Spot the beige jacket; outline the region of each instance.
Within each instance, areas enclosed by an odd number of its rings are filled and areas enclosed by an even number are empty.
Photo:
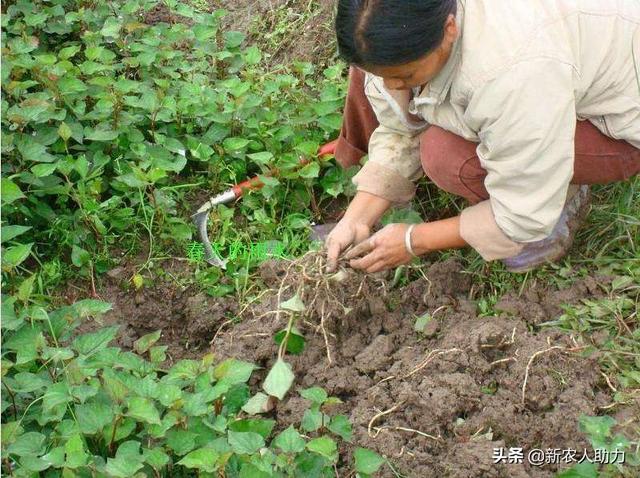
[[[458,0],[457,18],[460,34],[445,68],[420,93],[385,89],[381,78],[367,73],[365,80],[365,91],[380,123],[370,140],[368,161],[353,179],[358,188],[399,203],[411,199],[416,191],[413,182],[423,174],[419,151],[419,135],[430,125],[436,125],[479,144],[477,152],[481,165],[488,173],[484,183],[491,199],[462,210],[460,230],[461,236],[487,260],[510,257],[520,252],[525,243],[540,240],[548,236],[559,218],[573,173],[575,121],[587,119],[609,137],[626,140],[640,149],[640,0]]]

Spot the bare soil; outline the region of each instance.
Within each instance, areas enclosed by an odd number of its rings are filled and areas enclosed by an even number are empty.
[[[344,272],[346,278],[336,285],[316,275],[306,266],[265,263],[261,276],[275,291],[250,313],[254,315],[214,341],[212,350],[220,357],[233,356],[254,361],[268,370],[277,355],[277,347],[271,337],[286,325],[286,314],[276,313],[278,300],[286,300],[296,291],[305,304],[312,304],[298,326],[308,340],[303,355],[289,357],[301,388],[318,385],[343,400],[342,412],[351,416],[357,445],[369,447],[388,457],[405,476],[420,477],[551,477],[559,466],[493,465],[492,449],[503,447],[585,449],[590,445],[578,431],[578,420],[581,414],[594,415],[611,402],[611,394],[598,371],[596,355],[585,355],[586,345],[556,330],[532,331],[533,324],[556,317],[563,303],[573,303],[598,293],[595,278],[586,278],[563,290],[529,290],[523,298],[510,294],[499,303],[505,312],[493,317],[477,317],[476,304],[468,299],[472,282],[455,261],[432,264],[424,279],[417,280],[404,287],[390,290],[384,279]],[[275,411],[279,424],[299,423],[308,403],[292,394]],[[427,312],[433,317],[421,334],[414,331],[415,318]],[[388,468],[380,476],[394,476]]]
[[[289,64],[295,61],[307,61],[313,63],[319,70],[330,65],[336,54],[335,39],[333,24],[335,1],[331,0],[235,0],[231,2],[216,0],[208,1],[210,10],[223,9],[229,12],[222,18],[222,31],[239,31],[246,34],[246,43],[256,45],[267,55],[264,66],[268,69],[280,64]],[[143,15],[143,22],[152,25],[160,22],[189,24],[192,20],[172,13],[165,4],[159,4]]]
[[[455,260],[432,263],[424,277],[394,289],[386,276],[367,276],[344,269],[334,281],[317,269],[318,256],[309,255],[297,262],[267,261],[260,267],[260,276],[269,290],[242,310],[234,298],[213,298],[165,279],[135,292],[126,286],[130,272],[126,267],[110,271],[109,278],[99,289],[100,296],[115,305],[102,323],[121,325],[119,345],[127,349],[142,335],[162,328],[161,343],[169,346],[168,366],[179,358],[198,358],[210,350],[219,358],[236,357],[254,362],[264,368],[253,376],[251,385],[258,391],[266,372],[278,356],[273,334],[285,327],[289,316],[277,306],[297,292],[307,309],[296,325],[306,338],[305,352],[298,356],[286,355],[296,374],[295,390],[318,385],[345,402],[330,412],[347,414],[354,426],[354,442],[341,447],[345,460],[352,446],[366,446],[386,456],[405,477],[551,477],[565,465],[495,465],[492,461],[493,449],[503,447],[582,449],[591,447],[578,429],[579,416],[604,414],[602,408],[612,403],[611,392],[599,370],[596,353],[590,354],[586,344],[557,330],[539,328],[537,324],[557,317],[563,304],[576,304],[582,299],[597,297],[609,277],[586,277],[566,288],[532,287],[521,294],[509,293],[498,302],[499,314],[479,317],[471,278]],[[280,427],[299,422],[309,404],[293,390],[271,413]],[[415,319],[428,312],[432,318],[421,333],[414,331]],[[189,271],[185,263],[168,264],[174,277]],[[639,410],[619,409],[620,418],[638,414]],[[89,322],[82,325],[85,332],[99,325]],[[388,467],[379,476],[394,476]],[[244,319],[237,324],[232,319],[239,313]]]
[[[335,0],[235,0],[231,2],[223,2],[211,0],[212,7],[223,8],[230,13],[223,19],[223,27],[247,33],[247,42],[258,46],[272,56],[267,65],[288,64],[294,61],[309,61],[319,68],[330,66],[335,55],[335,35],[333,27]]]

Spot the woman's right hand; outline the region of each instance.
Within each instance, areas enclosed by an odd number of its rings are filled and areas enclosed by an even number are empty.
[[[327,237],[325,241],[325,247],[327,251],[327,267],[326,272],[330,273],[336,271],[338,258],[342,251],[351,245],[355,245],[368,238],[371,234],[371,230],[368,224],[345,217],[338,223]]]

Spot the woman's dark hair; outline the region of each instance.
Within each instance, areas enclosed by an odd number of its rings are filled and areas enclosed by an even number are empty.
[[[445,23],[449,14],[456,14],[457,0],[339,0],[335,24],[339,53],[342,58],[349,63],[361,66],[389,66],[403,64],[419,59],[439,46],[443,40]]]

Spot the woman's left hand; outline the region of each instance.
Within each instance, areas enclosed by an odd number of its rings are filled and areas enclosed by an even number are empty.
[[[406,249],[405,244],[405,234],[410,224],[393,223],[388,225],[373,235],[368,239],[363,241],[348,251],[344,257],[350,260],[350,266],[354,268],[363,270],[368,273],[372,273],[394,268],[403,264],[409,263],[413,258]]]

